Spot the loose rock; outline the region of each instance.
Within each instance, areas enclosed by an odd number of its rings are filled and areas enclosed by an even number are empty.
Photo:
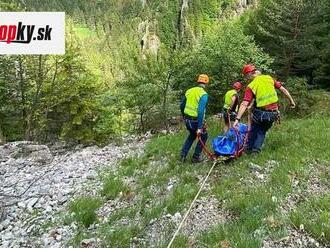
[[[44,230],[43,225],[53,221],[57,213],[65,210],[69,201],[75,196],[84,195],[88,192],[92,195],[97,193],[102,185],[96,179],[98,171],[103,168],[115,168],[117,161],[126,155],[130,156],[136,153],[141,153],[143,148],[143,142],[131,141],[121,148],[113,144],[103,147],[92,146],[84,147],[64,148],[58,145],[50,148],[31,142],[13,142],[0,147],[0,163],[1,173],[0,187],[3,193],[0,197],[0,203],[6,203],[6,207],[1,207],[0,215],[6,209],[6,219],[0,223],[0,247],[64,247],[77,228],[73,225],[55,229],[57,231]]]

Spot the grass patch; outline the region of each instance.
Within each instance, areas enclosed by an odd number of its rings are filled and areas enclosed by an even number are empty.
[[[109,217],[107,225],[112,225],[117,221],[123,218],[127,218],[132,219],[135,217],[136,213],[136,209],[134,208],[123,208],[125,209],[120,209],[120,210],[114,213],[110,216]]]
[[[254,188],[246,190],[239,193],[238,192],[231,198],[227,204],[227,206],[230,210],[236,212],[234,213],[240,214],[242,218],[247,218],[252,215],[254,219],[260,218],[259,219],[264,217],[271,212],[275,210],[276,204],[272,200],[272,195],[263,188]]]
[[[302,225],[304,225],[305,230],[317,239],[326,243],[330,244],[330,194],[319,198],[312,198],[307,201],[300,204],[297,209],[290,214],[290,219],[295,227],[298,228]]]
[[[123,159],[120,163],[119,173],[118,173],[119,175],[128,176],[132,176],[135,174],[136,170],[140,170],[144,168],[148,165],[149,159],[144,156],[139,158],[133,157]]]
[[[174,214],[181,211],[185,208],[189,207],[188,203],[194,198],[198,190],[198,188],[196,184],[185,184],[183,185],[178,185],[173,191],[172,195],[166,200],[165,205],[166,208],[169,214]]]
[[[326,187],[330,188],[330,162],[316,160],[316,161],[314,162],[319,164],[315,165],[316,170],[319,172],[319,176],[321,183],[325,185]]]
[[[237,218],[231,222],[218,227],[214,233],[204,233],[198,240],[202,247],[217,246],[223,241],[228,240],[233,247],[260,247],[263,239],[269,235],[275,238],[284,237],[287,223],[278,213],[278,205],[292,189],[293,178],[299,181],[305,181],[311,159],[317,157],[329,161],[329,152],[327,148],[327,143],[330,139],[329,134],[325,132],[326,127],[330,125],[330,118],[315,119],[292,120],[286,121],[280,126],[274,126],[268,134],[263,151],[258,157],[245,156],[225,167],[216,168],[220,177],[212,180],[212,192],[223,202],[223,206],[231,211]],[[160,172],[152,175],[152,178],[148,178],[148,185],[153,184],[160,178],[161,183],[171,176],[177,176],[181,184],[193,185],[197,188],[196,175],[206,175],[209,165],[193,167],[188,164],[182,165],[176,161],[185,136],[185,131],[175,135],[156,137],[147,144],[147,154],[151,160],[167,157],[169,166]],[[178,190],[166,200],[155,206],[148,213],[155,217],[164,214],[164,207],[170,213],[181,211],[187,206],[191,200],[189,193],[184,195]],[[249,168],[251,162],[259,165],[263,170],[267,169],[269,160],[275,160],[276,164],[270,172],[269,179],[265,184],[260,184],[257,179],[253,177]],[[221,129],[216,122],[212,121],[208,123],[211,136],[215,137]],[[309,131],[312,126],[313,134]],[[191,194],[194,195],[194,189]]]
[[[101,195],[105,197],[109,200],[110,199],[115,199],[119,194],[120,193],[127,194],[129,191],[129,187],[123,183],[124,182],[117,177],[116,177],[112,174],[108,174],[103,180],[103,184],[101,192]]]
[[[214,182],[214,184],[213,191],[220,201],[221,200],[225,200],[225,201],[231,198],[232,196],[231,190],[235,190],[236,192],[243,191],[243,186],[238,184],[237,182],[239,181],[239,177],[233,176],[223,176],[221,179],[221,183]]]
[[[221,244],[227,243],[229,247],[246,248],[253,248],[260,247],[261,242],[247,231],[242,223],[238,222],[234,222],[236,223],[232,223],[215,227],[211,230],[200,235],[197,239],[201,247],[221,247]]]
[[[190,202],[194,197],[198,189],[196,185],[190,184],[182,184],[175,187],[168,197],[160,200],[155,203],[147,208],[146,207],[146,203],[149,201],[146,201],[140,205],[140,209],[143,219],[144,226],[146,225],[153,219],[158,218],[165,214],[169,213],[173,215],[178,212],[180,212],[184,209],[188,208]]]
[[[188,237],[182,235],[178,235],[174,242],[173,241],[172,247],[175,248],[190,247],[192,246],[189,246],[189,241]]]
[[[81,247],[81,241],[85,239],[88,239],[93,237],[93,234],[86,232],[86,230],[82,228],[79,228],[76,232],[72,239],[70,241],[67,245],[69,245],[75,247]]]
[[[89,197],[81,197],[74,200],[74,201],[70,203],[69,210],[72,213],[73,219],[82,224],[86,227],[88,227],[92,224],[97,221],[96,210],[100,207],[101,203],[101,200],[97,198]]]
[[[135,237],[137,237],[140,231],[139,227],[133,225],[131,226],[125,226],[114,229],[111,226],[107,229],[103,229],[101,233],[99,233],[99,235],[105,245],[105,247],[131,247],[132,239]]]

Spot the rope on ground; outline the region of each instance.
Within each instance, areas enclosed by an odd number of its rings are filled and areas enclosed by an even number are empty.
[[[207,181],[207,180],[212,172],[214,168],[217,163],[216,161],[215,161],[212,166],[204,180],[200,188],[192,202],[189,208],[185,214],[177,229],[172,238],[170,242],[167,247],[168,248],[170,248],[172,245],[174,241],[182,227],[190,212],[192,208],[199,196]]]
[[[201,136],[197,136],[198,142],[201,144],[202,148],[203,151],[208,158],[209,160],[213,161],[217,159],[217,158],[215,154],[210,152],[207,148],[205,144],[201,138]]]

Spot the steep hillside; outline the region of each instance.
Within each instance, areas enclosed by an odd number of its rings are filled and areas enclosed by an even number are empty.
[[[30,143],[0,147],[0,152],[11,156],[1,162],[1,171],[6,183],[4,195],[0,199],[11,199],[4,206],[4,216],[8,216],[2,224],[1,235],[4,246],[11,243],[24,245],[52,247],[62,246],[85,247],[166,247],[197,192],[212,163],[207,162],[197,165],[179,162],[178,154],[187,132],[182,129],[178,132],[149,138],[142,153],[142,143],[133,142],[121,148],[113,145],[106,146],[102,149],[95,147],[79,148],[69,151],[53,147],[54,161],[47,162],[45,157],[35,156],[46,153],[44,147],[38,150]],[[281,125],[275,125],[269,134],[262,153],[257,156],[245,155],[232,163],[216,166],[175,241],[173,247],[203,247],[276,248],[295,247],[299,248],[328,247],[330,240],[329,218],[330,180],[330,153],[328,148],[330,120],[326,112],[300,119],[283,120]],[[222,128],[217,118],[213,117],[208,120],[211,137],[215,137]],[[35,150],[29,157],[20,156],[27,148]],[[29,164],[16,173],[11,169],[24,164]],[[24,178],[30,178],[31,185],[24,185]],[[15,187],[9,186],[18,180]]]
[[[281,125],[273,127],[265,145],[263,153],[258,156],[244,156],[230,164],[217,166],[192,210],[173,247],[266,247],[328,247],[330,240],[329,226],[330,168],[330,153],[328,149],[330,121],[328,117],[318,117],[320,118],[283,121]],[[207,162],[197,166],[190,163],[183,164],[178,161],[178,154],[186,133],[181,132],[177,134],[155,137],[147,144],[144,155],[123,160],[116,170],[103,174],[103,188],[99,194],[103,202],[97,211],[96,224],[91,228],[87,229],[80,226],[72,244],[79,245],[82,239],[91,238],[100,246],[105,245],[111,247],[166,247],[212,164]],[[213,137],[219,133],[218,120],[209,120],[209,126]],[[75,224],[84,221],[86,216],[72,218]],[[79,205],[79,198],[74,203]],[[71,208],[71,212],[77,211]]]

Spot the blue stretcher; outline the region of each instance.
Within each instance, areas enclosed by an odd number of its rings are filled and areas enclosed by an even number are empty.
[[[248,131],[248,125],[240,123],[237,129],[232,128],[228,129],[230,130],[222,136],[221,135],[212,140],[212,144],[214,152],[216,156],[223,156],[236,157],[240,156],[244,148],[247,139]]]

